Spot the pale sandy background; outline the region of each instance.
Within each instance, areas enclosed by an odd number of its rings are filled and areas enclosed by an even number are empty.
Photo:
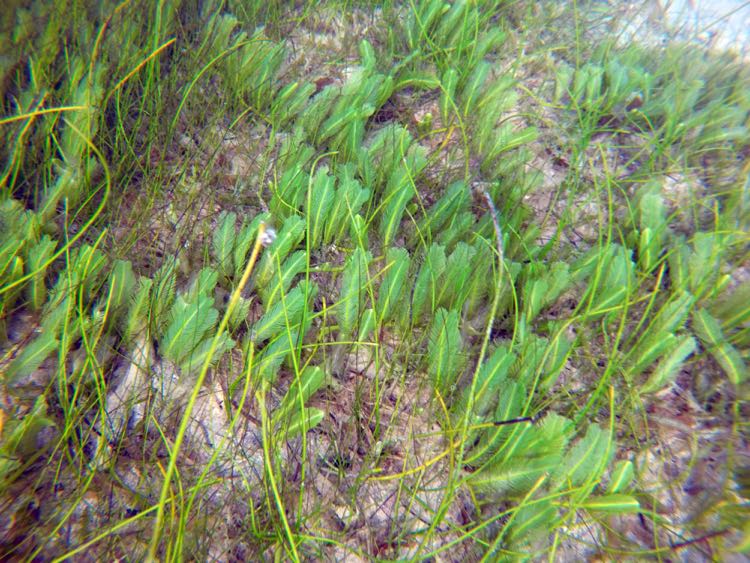
[[[610,26],[605,33],[616,33],[621,44],[626,45],[632,42],[656,44],[664,44],[670,39],[684,40],[722,51],[734,51],[750,62],[750,0],[601,0],[588,4],[592,16],[598,16],[610,21]]]

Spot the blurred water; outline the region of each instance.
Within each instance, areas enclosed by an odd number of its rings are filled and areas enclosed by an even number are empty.
[[[615,33],[623,44],[634,42],[652,44],[663,44],[672,38],[702,45],[718,51],[732,51],[742,56],[745,60],[750,61],[750,0],[602,0],[591,5],[592,13],[604,17],[610,24],[609,33]]]
[[[750,42],[750,0],[662,0],[657,2],[665,15],[669,25],[689,37],[693,37],[718,49],[734,49],[747,55]]]

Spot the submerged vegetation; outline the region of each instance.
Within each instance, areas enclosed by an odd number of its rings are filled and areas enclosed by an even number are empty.
[[[0,46],[0,557],[4,559],[391,560],[711,560],[750,550],[750,451],[748,445],[750,325],[750,68],[740,57],[677,41],[631,44],[618,40],[616,15],[584,10],[586,3],[416,0],[383,3],[173,2],[17,2],[3,13]]]

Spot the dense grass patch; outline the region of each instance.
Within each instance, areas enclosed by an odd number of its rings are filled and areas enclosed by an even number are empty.
[[[18,3],[2,15],[0,156],[0,557],[13,559],[124,558],[136,560],[381,559],[502,560],[723,558],[748,551],[748,362],[750,358],[750,70],[740,57],[679,41],[627,43],[594,32],[593,16],[577,3],[424,1],[369,3],[182,2]]]

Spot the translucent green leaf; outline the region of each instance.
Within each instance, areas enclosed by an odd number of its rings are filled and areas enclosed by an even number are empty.
[[[495,132],[502,117],[518,105],[518,94],[512,89],[516,81],[509,75],[504,75],[493,81],[483,94],[478,102],[474,128],[475,132],[472,143],[478,154],[485,155],[490,148],[495,145]]]
[[[369,247],[368,226],[364,218],[359,214],[352,216],[349,225],[350,236],[353,243],[360,248],[364,249]]]
[[[160,354],[178,364],[182,364],[202,342],[206,338],[210,337],[218,317],[218,311],[213,308],[213,299],[206,296],[200,296],[193,302],[186,301],[181,295],[175,302],[170,314],[170,321],[163,335],[160,339]]]
[[[544,298],[548,288],[547,281],[542,278],[528,281],[524,286],[523,292],[525,316],[527,324],[531,322],[541,309],[544,304]]]
[[[507,494],[521,495],[528,491],[544,473],[555,474],[561,461],[571,427],[570,421],[558,415],[550,414],[534,426],[524,423],[506,426],[505,431],[509,433],[508,438],[491,457],[489,462],[470,476],[468,480],[471,485],[480,492],[497,497]]]
[[[733,384],[738,385],[746,379],[748,374],[747,367],[738,352],[726,339],[717,320],[712,317],[706,309],[699,309],[693,312],[693,327],[697,335],[710,354],[715,358]]]
[[[638,500],[634,496],[623,494],[611,494],[599,496],[591,496],[577,506],[590,511],[597,512],[629,514],[641,512],[641,508]]]
[[[124,323],[123,330],[123,338],[125,342],[132,343],[137,335],[148,327],[148,320],[150,297],[153,282],[150,278],[140,277],[138,282],[138,286],[130,299],[127,316]]]
[[[384,267],[386,271],[382,279],[378,293],[377,308],[380,316],[381,322],[388,322],[396,312],[396,307],[400,301],[405,285],[406,277],[408,273],[410,263],[408,251],[402,248],[392,248],[387,251],[385,263]]]
[[[452,114],[454,105],[458,106],[455,96],[459,80],[459,75],[453,68],[449,68],[443,74],[441,82],[441,91],[439,104],[440,106],[441,117],[444,123],[448,124]]]
[[[417,232],[429,240],[434,232],[436,235],[458,212],[463,211],[467,208],[470,202],[470,193],[465,183],[459,181],[451,184],[446,191],[428,210],[425,217],[418,222]]]
[[[129,302],[136,284],[136,278],[131,263],[124,260],[116,260],[110,274],[109,293],[111,316],[115,316],[119,314]]]
[[[396,90],[395,78],[390,74],[383,79],[381,74],[377,77],[379,84],[372,102],[374,111],[375,110],[382,107],[393,94]],[[437,81],[433,76],[432,83],[428,85],[422,85],[426,89],[433,89],[437,87]]]
[[[609,433],[603,430],[597,424],[591,424],[588,428],[585,436],[572,447],[566,455],[559,469],[555,480],[559,486],[580,487],[588,482],[589,487],[584,487],[583,491],[589,490],[592,486],[598,482],[600,476],[614,453],[614,448],[610,441]]]
[[[89,300],[93,299],[100,287],[101,277],[104,272],[107,259],[103,252],[87,244],[86,243],[71,253],[71,263],[68,269],[73,272],[82,285],[85,298]]]
[[[376,317],[374,309],[370,308],[364,310],[359,321],[359,325],[356,340],[359,342],[363,342],[368,341],[376,326]]]
[[[490,69],[490,64],[485,61],[480,61],[472,72],[461,92],[462,108],[463,115],[470,115],[474,108],[480,96],[486,79]]]
[[[435,240],[438,243],[450,249],[458,240],[464,237],[467,233],[471,232],[476,222],[474,214],[469,211],[461,212],[456,215],[450,220],[449,224],[440,231]]]
[[[318,134],[315,139],[317,143],[322,143],[337,133],[352,121],[360,118],[361,108],[357,107],[351,107],[340,113],[335,113],[323,123]]]
[[[175,298],[176,278],[176,269],[179,262],[175,257],[167,260],[161,268],[156,273],[153,278],[153,284],[150,295],[150,306],[151,316],[150,321],[157,334],[168,321],[168,313],[171,308]]]
[[[473,55],[475,59],[484,58],[488,53],[501,45],[505,40],[507,36],[507,33],[498,27],[487,30],[481,34],[477,43],[476,50]]]
[[[213,345],[213,335],[204,340],[179,363],[184,375],[185,374],[195,373],[201,369],[208,360],[209,365],[215,365],[221,357],[235,346],[235,341],[230,338],[225,331],[219,337],[215,348],[209,360],[208,358],[210,350]]]
[[[285,218],[299,213],[307,191],[308,174],[301,163],[295,163],[290,165],[277,182],[271,184],[273,194],[269,205],[274,217]]]
[[[546,360],[543,367],[542,379],[540,385],[542,389],[549,389],[556,383],[560,374],[564,369],[573,348],[572,342],[568,337],[566,331],[559,329],[564,322],[550,324],[550,331],[552,335],[546,342]]]
[[[568,94],[575,71],[572,67],[564,63],[556,64],[555,84],[555,88],[553,100],[556,103],[560,103],[567,94]]]
[[[300,434],[306,429],[308,431],[318,425],[324,419],[325,412],[316,408],[305,408],[302,414],[298,411],[293,414],[288,424],[283,430],[283,436],[288,439],[295,437]]]
[[[272,116],[277,128],[282,128],[302,112],[311,96],[315,94],[315,85],[311,83],[305,83],[301,85],[297,82],[293,82],[280,91],[274,103],[272,112]]]
[[[473,318],[477,313],[491,302],[489,295],[493,294],[498,282],[496,276],[498,275],[496,267],[495,251],[491,242],[478,240],[474,247],[476,251],[471,267],[473,274],[471,280],[471,286],[468,290],[468,302],[466,306],[466,318]],[[498,311],[503,311],[502,304]],[[503,276],[508,276],[504,272]]]
[[[314,96],[300,115],[300,121],[299,125],[305,129],[308,139],[314,139],[323,121],[327,116],[331,108],[334,101],[339,94],[338,87],[326,86],[323,90]]]
[[[6,240],[0,244],[0,279],[7,275],[12,263],[17,258],[19,258],[18,253],[23,249],[24,241],[17,239],[11,233],[5,234],[4,232],[3,237],[6,237]]]
[[[492,171],[499,172],[496,162],[502,154],[516,149],[526,144],[532,143],[538,136],[538,130],[533,127],[527,127],[516,131],[510,123],[505,123],[498,128],[495,132],[495,141],[482,156],[482,160],[481,169],[487,172]]]
[[[619,493],[629,487],[633,480],[634,476],[634,464],[629,460],[620,460],[616,465],[611,475],[607,489],[607,493]]]
[[[418,320],[426,310],[431,314],[436,308],[439,289],[438,283],[445,270],[447,262],[444,247],[440,245],[432,244],[429,249],[417,275],[412,293],[412,316],[413,320]]]
[[[261,318],[253,325],[252,332],[252,338],[254,342],[258,343],[269,339],[277,335],[287,327],[294,327],[300,321],[305,309],[305,298],[300,287],[296,287],[285,296],[280,296],[271,309],[267,310]]]
[[[524,387],[517,382],[506,379],[499,384],[497,396],[497,406],[494,413],[493,421],[499,425],[485,429],[481,434],[476,446],[472,448],[471,454],[465,461],[466,465],[475,466],[504,458],[512,452],[513,444],[523,440],[523,438],[530,430],[529,422],[522,422],[510,424],[503,424],[507,421],[514,420],[521,415],[527,396]]]
[[[447,260],[444,275],[442,279],[442,291],[439,292],[438,303],[445,307],[461,310],[468,296],[468,292],[471,288],[471,279],[475,272],[469,267],[476,252],[474,248],[463,242],[459,242]]]
[[[478,373],[474,385],[473,413],[477,419],[483,419],[492,409],[496,408],[500,392],[501,386],[506,379],[508,371],[515,361],[515,357],[506,347],[502,346],[496,349],[483,364]],[[460,397],[454,404],[452,409],[459,417],[463,417],[468,406],[471,390],[471,384],[466,384]]]
[[[273,425],[276,426],[293,412],[299,412],[300,402],[305,405],[312,395],[322,387],[325,381],[325,373],[319,366],[309,366],[300,373],[299,381],[294,379],[281,402],[279,406],[274,412],[272,417]]]
[[[200,296],[212,297],[218,281],[218,272],[210,267],[206,267],[201,269],[197,276],[191,284],[186,294],[186,298],[189,300],[194,300]]]
[[[234,259],[234,248],[236,236],[236,214],[232,212],[223,212],[219,218],[217,226],[213,233],[212,242],[212,251],[219,273],[225,278],[231,278],[235,271]]]
[[[696,299],[688,292],[683,291],[677,293],[675,298],[669,301],[658,313],[657,317],[649,326],[648,331],[650,334],[659,335],[666,332],[672,332],[682,329],[690,311]]]
[[[639,263],[644,272],[650,272],[656,265],[663,248],[663,242],[667,229],[666,211],[660,185],[656,183],[642,187],[639,192],[638,207],[640,236],[638,248]]]
[[[688,335],[683,335],[677,339],[671,351],[665,356],[661,360],[647,380],[640,388],[640,393],[650,393],[659,391],[674,380],[679,370],[686,359],[695,351],[697,344],[694,338]]]
[[[313,248],[317,248],[320,243],[324,229],[329,220],[329,213],[333,204],[335,193],[334,186],[335,178],[328,173],[328,166],[322,166],[317,171],[309,189],[311,190],[305,206],[305,210],[309,226],[309,237],[310,243]]]
[[[370,197],[370,190],[363,188],[361,183],[354,176],[354,166],[350,164],[341,167],[337,172],[338,186],[329,215],[329,219],[325,226],[323,239],[326,244],[334,243],[340,241],[353,217],[357,214]]]
[[[434,36],[437,41],[442,41],[449,45],[453,43],[452,39],[455,34],[459,33],[464,26],[468,17],[469,5],[467,0],[455,0],[448,10],[443,14],[435,31]]]
[[[414,195],[414,191],[412,187],[406,186],[401,189],[392,190],[384,201],[385,205],[383,209],[380,225],[380,233],[383,245],[386,247],[391,246],[400,226],[406,206],[411,200]]]
[[[375,51],[371,43],[365,39],[360,42],[359,46],[359,50],[361,61],[362,66],[369,71],[372,72],[375,70],[377,61]]]
[[[3,432],[3,441],[0,447],[0,479],[4,479],[9,472],[16,464],[14,458],[25,458],[40,452],[37,443],[37,437],[40,431],[47,427],[54,427],[54,422],[47,416],[47,405],[45,395],[37,397],[31,410],[19,421],[9,421]]]
[[[58,242],[52,240],[49,236],[44,235],[39,242],[32,246],[27,247],[26,258],[26,264],[27,274],[33,274],[26,287],[26,291],[29,307],[33,310],[37,310],[41,308],[47,297],[47,290],[45,282],[45,276],[48,266],[47,262],[54,252]]]
[[[11,362],[6,369],[3,375],[3,380],[5,384],[13,384],[18,377],[30,375],[38,369],[44,360],[57,350],[60,343],[56,336],[55,332],[49,331],[39,335],[29,344],[23,347],[23,349]]]
[[[249,315],[252,302],[250,299],[239,297],[237,304],[233,309],[228,319],[228,325],[231,331],[240,328],[247,319]]]
[[[411,25],[407,27],[408,33],[407,38],[411,49],[414,50],[420,48],[423,41],[432,34],[434,26],[439,22],[441,17],[448,7],[442,0],[428,0],[419,4],[418,11],[413,12]]]
[[[690,250],[684,239],[678,238],[673,245],[673,247],[667,258],[669,266],[669,274],[672,285],[676,290],[692,291],[692,285],[690,282],[690,277],[688,267],[688,262]]]
[[[641,373],[651,365],[659,358],[677,345],[677,337],[671,333],[658,333],[658,335],[643,342],[638,348],[632,366],[628,369],[628,373],[633,377]]]
[[[536,540],[550,533],[558,519],[558,510],[551,501],[547,500],[548,501],[538,502],[520,507],[515,514],[515,517],[510,524],[508,535],[508,541],[514,546],[526,546],[528,542]]]
[[[750,280],[747,280],[741,284],[728,296],[724,296],[713,305],[711,309],[713,316],[721,320],[722,329],[727,330],[735,328],[750,320]]]
[[[348,338],[354,335],[361,312],[365,309],[364,302],[364,292],[368,279],[368,265],[371,259],[371,255],[360,247],[357,247],[347,261],[343,273],[341,287],[340,300],[336,306],[340,332],[343,338]]]
[[[701,297],[711,290],[720,272],[720,264],[723,251],[722,236],[714,233],[699,232],[693,237],[692,251],[689,255],[687,262],[691,291],[697,297]]]
[[[278,376],[278,372],[284,360],[295,351],[295,349],[299,342],[300,329],[295,329],[290,333],[283,331],[268,343],[255,358],[253,369],[254,373],[259,375],[262,379],[271,383],[275,382]]]
[[[454,310],[448,311],[440,307],[436,313],[430,332],[428,348],[428,372],[435,386],[445,398],[451,393],[460,375],[464,363],[463,352],[463,343],[459,327],[459,313]]]
[[[630,257],[631,252],[618,245],[613,245],[611,257],[606,264],[602,264],[602,271],[603,275],[600,279],[595,304],[594,313],[602,313],[621,304],[626,298],[634,283],[634,265]]]
[[[7,288],[10,284],[14,283],[24,275],[24,260],[19,256],[15,256],[9,261],[9,266],[0,279],[0,286]],[[4,294],[0,297],[0,317],[15,304],[23,288],[23,284],[19,284],[14,287],[6,290]]]
[[[353,160],[361,147],[365,132],[365,119],[374,112],[373,106],[368,105],[361,109],[356,119],[351,120],[342,130],[337,133],[330,143],[331,150],[337,150],[342,160],[347,161]]]

